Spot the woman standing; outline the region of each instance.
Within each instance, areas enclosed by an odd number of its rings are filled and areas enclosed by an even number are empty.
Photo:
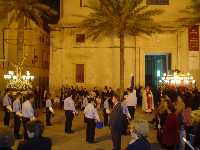
[[[168,102],[165,98],[161,98],[161,101],[158,107],[157,114],[157,138],[161,145],[163,145],[162,136],[163,138],[163,131],[164,127],[168,114]]]
[[[179,124],[177,119],[176,110],[173,104],[169,103],[168,106],[168,116],[164,125],[163,134],[163,143],[166,147],[167,150],[175,150],[176,147],[179,142]]]
[[[53,107],[52,103],[51,96],[50,94],[47,94],[46,105],[46,124],[47,126],[51,126],[52,125],[51,122],[51,117],[53,113],[54,115],[54,111],[52,107]]]
[[[191,105],[189,100],[187,100],[185,104],[185,110],[183,112],[183,116],[185,127],[186,138],[189,142],[190,138],[190,134],[191,134],[193,129],[192,122],[192,116],[191,116],[192,114],[192,110]],[[190,150],[190,147],[187,145],[185,145],[185,150]]]
[[[179,127],[179,136],[180,140],[178,141],[180,141],[177,148],[179,149],[177,150],[184,150],[185,148],[185,144],[182,139],[183,139],[184,136],[185,138],[185,126],[184,121],[183,112],[185,108],[185,105],[181,97],[179,96],[178,95],[176,102],[176,113],[180,129]]]

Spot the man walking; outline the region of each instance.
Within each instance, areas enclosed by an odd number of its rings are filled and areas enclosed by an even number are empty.
[[[108,126],[109,124],[109,118],[108,120],[110,111],[109,102],[109,97],[105,97],[104,106],[103,104],[104,108],[103,110],[104,122],[104,126]]]
[[[46,105],[46,125],[48,126],[52,126],[51,121],[51,117],[53,113],[54,115],[54,112],[52,102],[50,93],[47,94]]]
[[[16,139],[20,139],[21,138],[19,133],[20,129],[22,114],[22,109],[20,100],[21,98],[21,93],[18,92],[16,95],[16,98],[14,102],[13,103],[14,120],[14,135]]]
[[[122,104],[118,102],[118,96],[115,94],[113,94],[112,98],[113,106],[114,104],[113,109],[110,115],[110,119],[111,135],[114,149],[112,150],[121,150],[121,136],[123,128],[123,110],[121,105]]]
[[[73,101],[71,92],[69,92],[67,97],[64,101],[64,108],[66,120],[65,123],[65,132],[70,134],[73,133],[72,128],[71,130],[72,126],[72,122],[74,115],[75,117],[76,111],[74,101]]]
[[[94,143],[95,131],[96,124],[95,121],[98,120],[96,121],[100,122],[100,119],[96,109],[94,106],[93,101],[92,103],[92,98],[89,98],[88,103],[84,110],[84,112],[86,120],[87,125],[86,130],[86,141],[90,143]]]
[[[9,96],[9,93],[6,89],[5,94],[3,98],[3,102],[4,116],[4,124],[5,126],[9,126],[10,118],[10,114],[12,111],[12,106],[11,108],[12,104],[11,100]]]
[[[23,119],[24,135],[24,139],[28,139],[27,130],[27,123],[32,120],[35,120],[33,105],[34,99],[34,95],[32,94],[28,94],[27,99],[22,105],[22,111]]]
[[[134,120],[134,116],[137,103],[136,90],[132,89],[128,89],[127,103],[129,112],[131,116],[131,119]]]

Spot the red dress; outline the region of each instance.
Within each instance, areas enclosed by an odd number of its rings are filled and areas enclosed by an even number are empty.
[[[164,127],[163,136],[163,144],[168,145],[166,146],[171,146],[175,145],[179,143],[179,126],[176,114],[174,113],[171,114],[170,113],[166,120]]]
[[[152,109],[152,97],[150,91],[149,91],[145,94],[147,94],[147,105],[148,109]]]

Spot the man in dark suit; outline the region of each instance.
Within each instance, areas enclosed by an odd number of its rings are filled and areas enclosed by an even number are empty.
[[[110,121],[111,133],[113,145],[113,148],[114,146],[113,150],[121,150],[121,136],[123,128],[123,113],[121,103],[118,102],[118,96],[115,94],[113,94],[112,99],[113,105],[113,109],[110,115]]]
[[[18,148],[18,150],[51,150],[51,148],[52,144],[51,139],[44,137],[42,137],[42,134],[44,129],[44,125],[39,121],[32,121],[27,124],[27,131],[28,137],[29,139],[23,143],[20,144]]]
[[[8,127],[0,127],[0,150],[12,150],[12,147],[15,143],[15,139],[12,129]]]

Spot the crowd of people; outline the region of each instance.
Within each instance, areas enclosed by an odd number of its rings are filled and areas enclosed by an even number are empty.
[[[200,105],[199,95],[200,95],[197,89],[177,88],[172,87],[164,90],[156,90],[156,92],[151,90],[150,86],[146,86],[145,88],[134,89],[128,88],[123,95],[120,95],[120,91],[115,91],[110,87],[105,86],[102,92],[95,87],[89,90],[82,87],[65,87],[63,86],[60,91],[60,97],[54,94],[50,94],[46,89],[40,96],[37,88],[33,92],[29,93],[24,97],[19,91],[12,100],[9,91],[6,90],[2,102],[4,113],[4,119],[3,121],[5,126],[9,126],[10,118],[11,114],[14,113],[14,132],[13,132],[15,139],[19,139],[24,138],[26,142],[19,145],[19,149],[26,149],[31,146],[34,142],[39,143],[39,140],[32,140],[36,136],[41,142],[41,148],[43,142],[46,142],[48,146],[42,149],[51,149],[51,140],[47,138],[42,139],[43,126],[41,122],[37,121],[36,110],[42,108],[46,113],[46,126],[52,126],[52,117],[55,113],[55,105],[59,104],[59,109],[64,110],[65,116],[65,126],[64,130],[66,134],[73,134],[73,118],[80,113],[83,114],[84,121],[86,125],[86,142],[91,143],[95,143],[95,127],[101,128],[104,126],[109,126],[111,131],[111,137],[114,150],[121,150],[121,135],[131,135],[135,139],[131,141],[127,147],[127,150],[132,150],[139,149],[150,150],[151,148],[146,136],[148,135],[148,126],[145,121],[139,122],[135,121],[135,111],[138,104],[142,104],[142,111],[146,113],[151,113],[156,115],[149,123],[154,124],[157,131],[157,138],[164,149],[171,150],[189,150],[189,146],[185,144],[183,138],[185,138],[185,142],[190,141],[195,148],[200,148],[200,144],[198,139],[200,136],[200,124],[193,124],[191,115],[193,110],[198,109]],[[22,122],[24,130],[23,136],[20,133],[20,128]],[[131,128],[132,124],[138,123]],[[157,97],[158,101],[154,101]],[[190,138],[194,137],[192,141]],[[22,96],[24,100],[22,101]]]
[[[200,148],[200,129],[200,124],[197,122],[193,122],[192,119],[192,111],[199,109],[200,105],[200,94],[197,89],[181,87],[177,88],[173,87],[168,87],[162,92],[159,104],[155,112],[155,116],[153,120],[149,122],[153,124],[154,124],[157,129],[157,136],[158,140],[162,146],[162,147],[167,149],[168,150],[189,150],[192,148],[191,147],[188,143],[188,142],[196,148]]]

